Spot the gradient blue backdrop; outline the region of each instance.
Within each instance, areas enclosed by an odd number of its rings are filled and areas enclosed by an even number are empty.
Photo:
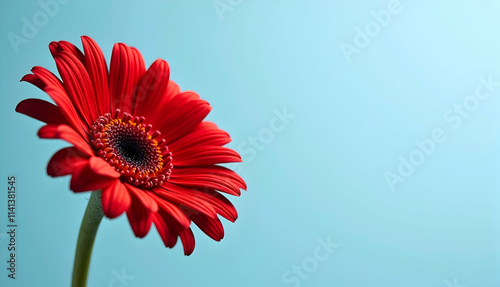
[[[23,17],[30,21],[44,9],[35,1],[3,1],[0,5],[1,66],[0,91],[1,176],[5,178],[0,196],[0,286],[69,286],[76,239],[89,194],[74,194],[68,190],[69,178],[56,179],[46,176],[45,166],[53,153],[68,144],[60,140],[39,140],[35,135],[41,123],[13,111],[18,101],[30,97],[49,99],[44,93],[19,79],[36,64],[57,71],[46,45],[55,40],[67,40],[81,47],[79,35],[93,36],[109,61],[113,43],[122,42],[139,48],[149,66],[158,57],[170,62],[171,76],[184,89],[195,90],[214,107],[208,118],[230,133],[234,141],[229,145],[241,153],[245,162],[237,167],[250,187],[240,198],[232,198],[240,216],[234,225],[225,220],[226,237],[218,244],[195,228],[196,247],[192,256],[184,257],[180,244],[173,249],[165,249],[154,228],[145,239],[135,239],[124,215],[115,220],[104,220],[98,232],[90,270],[89,286],[320,286],[491,287],[500,285],[500,90],[480,103],[457,130],[442,118],[446,111],[473,94],[481,76],[500,81],[500,3],[496,1],[400,1],[398,12],[378,31],[373,26],[371,41],[348,60],[342,52],[342,42],[353,46],[358,28],[364,30],[374,19],[373,13],[387,8],[391,1],[175,1],[68,1],[57,8],[37,30],[24,44],[12,45],[8,35],[23,35]],[[16,280],[7,279],[6,196],[7,175],[18,176],[18,267]],[[391,190],[384,176],[387,171],[396,173],[401,157],[407,158],[417,147],[415,142],[429,137],[435,128],[443,129],[447,137],[405,181]],[[295,117],[270,134],[276,112],[284,109]],[[316,250],[324,251],[317,239],[338,243],[333,253],[321,253],[323,261],[313,260]],[[302,279],[293,273],[293,267],[305,264],[308,272]],[[116,275],[123,272],[128,276],[124,282]]]

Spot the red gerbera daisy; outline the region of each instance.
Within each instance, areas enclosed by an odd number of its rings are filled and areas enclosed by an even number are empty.
[[[125,212],[135,235],[143,238],[154,223],[165,245],[172,248],[180,236],[186,256],[191,254],[195,244],[190,225],[192,221],[212,239],[219,241],[224,237],[224,231],[218,215],[232,222],[236,221],[237,213],[234,207],[220,192],[238,196],[241,189],[246,189],[245,182],[235,172],[217,164],[242,161],[237,152],[223,146],[230,142],[230,136],[214,124],[203,120],[211,110],[209,103],[201,99],[194,91],[181,92],[178,85],[171,80],[168,63],[159,58],[146,70],[141,53],[136,49],[121,43],[114,44],[109,72],[101,50],[91,38],[82,36],[83,52],[67,41],[53,42],[48,46],[56,63],[61,80],[45,68],[36,66],[22,79],[36,86],[48,94],[57,105],[38,99],[25,99],[17,105],[17,111],[46,123],[38,132],[39,138],[64,139],[75,146],[62,149],[54,154],[48,164],[47,173],[53,177],[71,175],[70,189],[76,192],[102,190],[102,210],[107,217],[114,218]]]

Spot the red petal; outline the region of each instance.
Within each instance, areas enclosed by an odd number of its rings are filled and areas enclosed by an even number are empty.
[[[212,205],[201,198],[194,196],[192,192],[187,188],[179,186],[172,184],[164,183],[164,185],[159,188],[153,189],[154,192],[168,201],[173,202],[197,211],[214,218],[217,217],[217,213]]]
[[[204,189],[203,192],[207,194],[207,198],[205,199],[213,205],[217,212],[219,214],[226,219],[234,223],[238,217],[238,213],[237,213],[236,209],[228,199],[218,192],[214,190],[210,190]],[[214,198],[216,199],[211,199],[211,197]]]
[[[60,81],[54,74],[42,67],[34,67],[31,71],[35,74],[29,74],[24,76],[21,81],[26,81],[36,86],[46,92],[54,101],[59,108],[61,112],[73,128],[74,127],[83,137],[85,134],[86,126],[82,126],[81,119],[73,104],[69,98]]]
[[[92,125],[95,120],[99,116],[92,85],[89,76],[82,63],[72,54],[66,51],[60,51],[54,58],[56,62],[56,65],[63,81],[63,85],[76,109],[80,111],[87,124]]]
[[[190,255],[193,251],[195,246],[195,241],[194,236],[191,229],[182,227],[181,225],[171,218],[171,215],[167,213],[160,209],[159,213],[154,216],[155,225],[166,247],[172,248],[176,244],[178,235],[180,237],[183,245],[184,252],[186,256]]]
[[[142,190],[134,186],[128,184],[124,184],[132,196],[132,203],[130,207],[127,211],[127,216],[134,233],[138,237],[142,238],[148,233],[151,226],[153,215],[155,213],[158,211],[158,206],[156,202],[152,197],[147,190]]]
[[[111,104],[112,110],[119,109],[125,112],[132,113],[135,104],[132,100],[137,85],[145,73],[145,65],[142,56],[138,50],[121,43],[116,43],[113,48],[110,67],[109,82],[111,97],[112,101]]]
[[[179,150],[181,150],[195,146],[222,146],[232,141],[231,140],[228,133],[220,129],[213,123],[205,121],[199,124],[193,131],[173,142],[168,145],[170,151],[174,153]]]
[[[168,131],[164,136],[168,144],[187,134],[195,129],[198,124],[207,116],[211,109],[211,107],[208,102],[201,100],[197,94],[191,91],[187,91],[177,95],[165,104],[168,107],[164,110],[156,112],[163,116],[161,120],[158,124],[154,124],[159,126],[159,130]]]
[[[105,215],[110,218],[114,218],[120,215],[124,212],[128,210],[131,205],[131,197],[129,192],[123,183],[119,180],[115,180],[112,184],[102,190],[101,201],[102,199],[102,207]]]
[[[229,148],[217,146],[196,146],[191,148],[190,148],[177,152],[173,155],[174,159],[173,166],[196,166],[209,165],[221,163],[240,162],[242,161],[241,158],[237,152]]]
[[[160,99],[159,98],[155,105],[150,105],[149,108],[154,108],[148,116],[148,120],[153,124],[162,122],[164,118],[165,112],[171,110],[170,103],[171,99],[178,95],[180,93],[180,89],[178,85],[173,81],[169,80],[167,85],[167,89]],[[138,97],[138,103],[140,100]]]
[[[150,193],[155,199],[160,209],[166,212],[171,215],[173,219],[174,219],[185,228],[189,227],[191,221],[189,219],[184,212],[177,207],[177,206],[162,198],[158,196],[154,193]]]
[[[194,235],[191,229],[189,228],[185,228],[178,230],[179,236],[181,240],[183,245],[184,253],[187,256],[191,255],[194,250],[195,244],[195,240]]]
[[[21,80],[21,81],[25,81],[30,83],[42,90],[46,90],[45,89],[47,85],[36,75],[32,74],[25,74]]]
[[[158,108],[160,103],[172,95],[167,94],[167,88],[169,85],[170,70],[167,62],[161,59],[157,59],[149,68],[144,76],[141,80],[135,95],[134,100],[136,104],[133,112],[134,114],[146,116],[147,115],[154,114]]]
[[[67,175],[73,173],[74,169],[77,167],[88,163],[89,156],[83,153],[75,147],[68,147],[60,150],[53,155],[49,162],[47,167],[47,171],[48,175],[54,177]]]
[[[207,188],[217,190],[231,195],[238,196],[242,195],[239,188],[233,186],[227,183],[213,178],[213,177],[208,176],[198,178],[194,177],[191,179],[170,179],[169,182],[176,184],[193,188],[202,188],[200,189]]]
[[[201,215],[193,215],[195,216],[191,216],[191,218],[196,225],[206,234],[211,238],[216,241],[220,241],[224,236],[224,230],[222,224],[218,218],[211,218]]]
[[[209,181],[225,185],[228,185],[234,189],[238,189],[240,188],[246,190],[247,186],[243,179],[239,175],[233,171],[225,167],[214,165],[206,166],[188,167],[184,168],[180,167],[177,167],[172,174],[171,180],[177,180],[179,184],[187,184],[191,180],[200,179]]]
[[[75,146],[80,150],[88,154],[89,155],[93,155],[94,153],[87,142],[73,129],[66,125],[59,125],[49,124],[44,126],[39,130],[38,135],[41,138],[62,139],[67,141]]]
[[[127,188],[134,197],[134,198],[142,203],[142,204],[146,209],[147,210],[151,212],[157,212],[158,210],[158,205],[155,199],[153,198],[151,193],[147,190],[140,189],[132,185],[128,184],[125,184]]]
[[[178,190],[185,196],[189,198],[194,198],[203,201],[205,205],[211,206],[216,212],[225,218],[233,222],[237,219],[238,215],[236,210],[229,200],[228,200],[222,195],[210,188],[205,187],[200,190],[184,187],[178,186],[169,182],[164,184],[165,187],[171,190]],[[192,205],[189,208],[193,209]]]
[[[94,40],[87,36],[82,36],[82,41],[85,54],[85,66],[90,78],[92,84],[95,97],[95,102],[98,103],[98,112],[100,116],[112,112],[110,102],[108,83],[108,72],[106,62],[103,54],[101,50]]]
[[[127,211],[127,215],[130,224],[135,235],[140,238],[146,236],[150,229],[152,223],[153,217],[153,213],[146,209],[141,201],[134,198],[130,207]]]
[[[46,123],[49,124],[68,124],[67,120],[64,117],[58,107],[53,104],[43,100],[37,99],[26,99],[17,104],[16,111]]]
[[[164,211],[160,209],[157,213],[153,214],[153,221],[160,236],[166,247],[170,248],[174,247],[177,241],[178,233],[175,227],[176,223],[171,217],[171,215]]]
[[[119,178],[120,174],[108,163],[103,159],[99,157],[91,157],[88,162],[88,164],[82,165],[75,167],[71,180],[70,185],[70,189],[75,192],[92,191],[105,188],[111,184]]]
[[[53,73],[48,70],[44,68],[39,66],[35,66],[30,70],[34,73],[35,79],[39,79],[36,81],[32,82],[33,78],[30,78],[31,74],[25,75],[21,81],[27,81],[35,85],[39,88],[45,91],[46,87],[51,87],[56,88],[62,91],[65,91],[62,82]]]
[[[54,57],[59,53],[63,51],[66,51],[74,55],[81,63],[85,63],[85,59],[83,53],[73,44],[69,42],[65,41],[60,41],[58,42],[51,42],[49,45],[49,49],[53,57]]]

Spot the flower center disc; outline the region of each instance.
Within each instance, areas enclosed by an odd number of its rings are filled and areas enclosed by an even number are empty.
[[[114,117],[109,113],[99,117],[91,128],[91,143],[97,155],[103,158],[119,172],[122,180],[135,186],[143,188],[151,188],[157,186],[161,186],[169,178],[172,171],[172,155],[165,143],[164,139],[159,140],[161,133],[158,131],[151,132],[152,126],[143,124],[145,117],[134,117],[127,113],[123,113],[119,110],[115,110]]]

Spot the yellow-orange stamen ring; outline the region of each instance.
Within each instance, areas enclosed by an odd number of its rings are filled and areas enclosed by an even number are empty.
[[[109,113],[99,117],[90,129],[90,140],[96,154],[104,159],[119,172],[123,181],[138,187],[145,188],[151,188],[157,186],[161,186],[170,176],[173,168],[172,161],[172,155],[165,143],[165,139],[161,139],[161,133],[156,130],[152,131],[152,125],[144,125],[145,117],[134,117],[128,113],[116,110],[113,116]]]

